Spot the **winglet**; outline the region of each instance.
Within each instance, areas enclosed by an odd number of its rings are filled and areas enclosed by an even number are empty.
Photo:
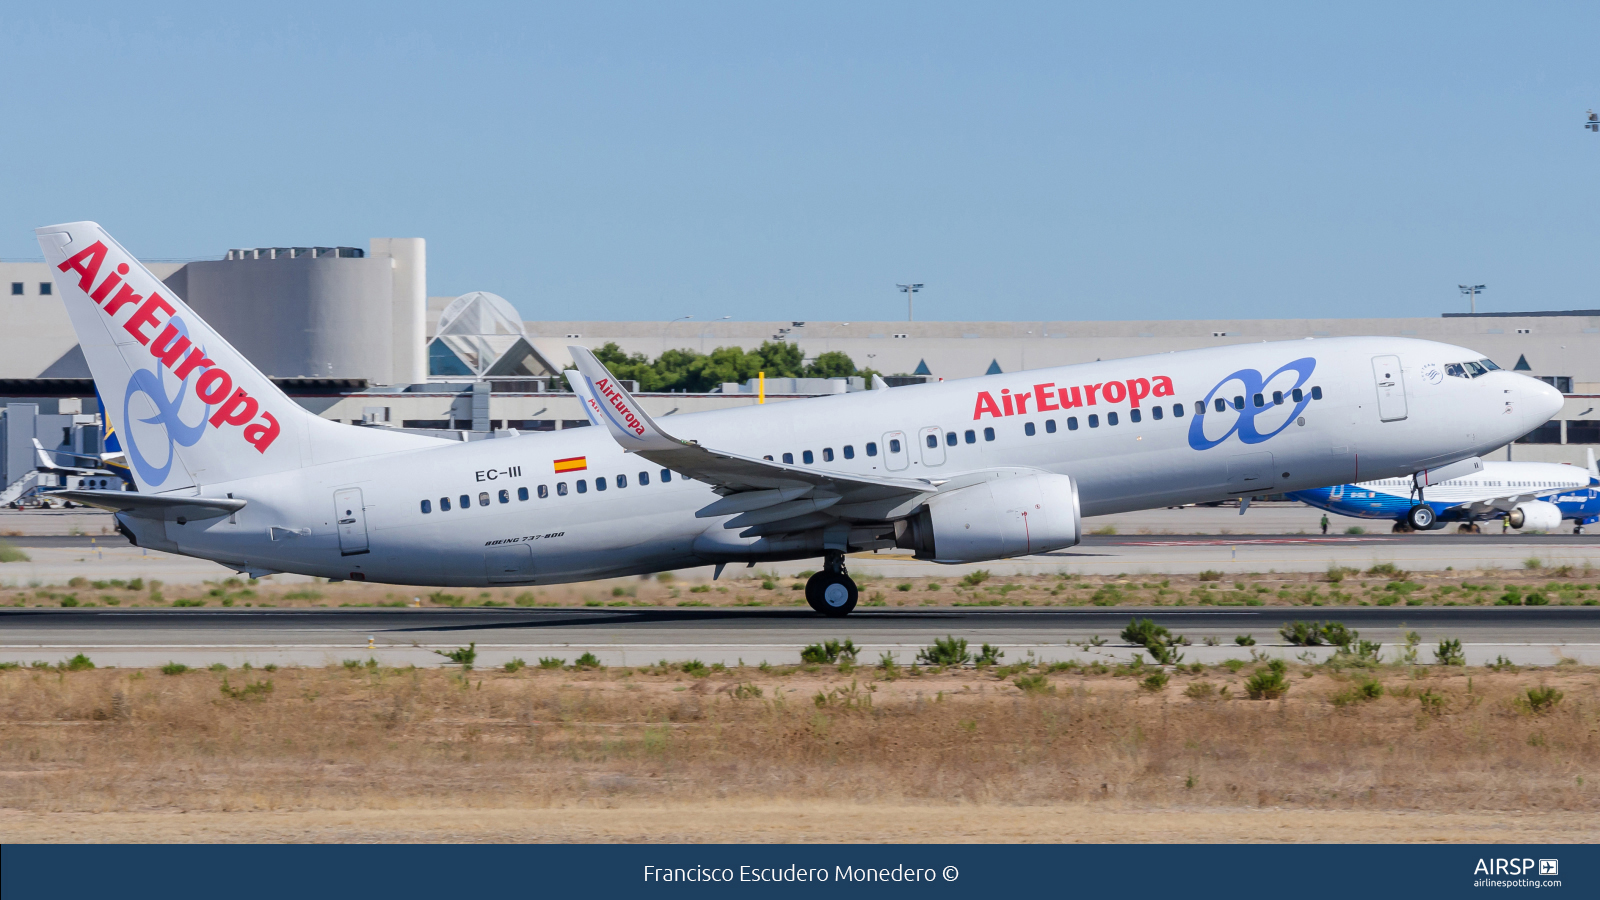
[[[662,431],[644,411],[642,407],[594,355],[589,349],[581,346],[569,346],[581,383],[580,395],[590,416],[605,426],[620,446],[629,451],[681,449],[685,444]]]

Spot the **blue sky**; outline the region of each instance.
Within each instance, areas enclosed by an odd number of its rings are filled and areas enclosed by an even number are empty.
[[[0,18],[0,258],[37,258],[33,226],[90,217],[141,256],[214,258],[233,246],[356,244],[378,235],[428,239],[430,294],[497,291],[534,319],[890,319],[905,316],[895,282],[924,281],[918,318],[1004,320],[1427,315],[1464,308],[1458,282],[1488,283],[1480,309],[1596,308],[1600,139],[1578,123],[1600,100],[1600,5],[1245,5],[885,4],[290,4],[7,4]]]

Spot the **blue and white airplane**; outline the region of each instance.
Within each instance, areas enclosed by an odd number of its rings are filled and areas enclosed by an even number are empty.
[[[1288,497],[1343,516],[1395,521],[1397,531],[1440,529],[1450,522],[1461,522],[1459,530],[1476,531],[1478,522],[1502,518],[1509,528],[1548,531],[1560,528],[1564,519],[1574,522],[1574,533],[1581,533],[1583,526],[1600,521],[1600,471],[1590,450],[1587,469],[1563,463],[1527,462],[1483,462],[1481,471],[1418,488],[1418,476],[1385,479],[1290,492]]]

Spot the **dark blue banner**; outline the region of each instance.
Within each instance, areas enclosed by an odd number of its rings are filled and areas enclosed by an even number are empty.
[[[486,896],[707,897],[847,895],[981,897],[999,892],[1042,891],[1048,896],[1171,896],[1202,898],[1282,895],[1303,898],[1495,896],[1495,892],[1557,891],[1556,896],[1600,897],[1600,849],[1586,845],[1266,845],[1026,845],[666,845],[412,846],[6,845],[0,851],[0,891],[7,899],[58,895],[136,897],[216,896],[258,898],[398,896],[441,898]]]

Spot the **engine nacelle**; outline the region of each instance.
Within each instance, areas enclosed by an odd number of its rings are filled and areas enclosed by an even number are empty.
[[[1080,505],[1076,483],[1070,476],[1050,474],[1008,476],[932,497],[918,514],[896,525],[896,546],[914,551],[917,557],[948,563],[972,562],[1029,555],[1077,545],[1081,535]]]
[[[1511,528],[1544,531],[1554,531],[1560,528],[1563,516],[1559,507],[1550,502],[1537,500],[1521,503],[1506,516],[1507,523]]]

